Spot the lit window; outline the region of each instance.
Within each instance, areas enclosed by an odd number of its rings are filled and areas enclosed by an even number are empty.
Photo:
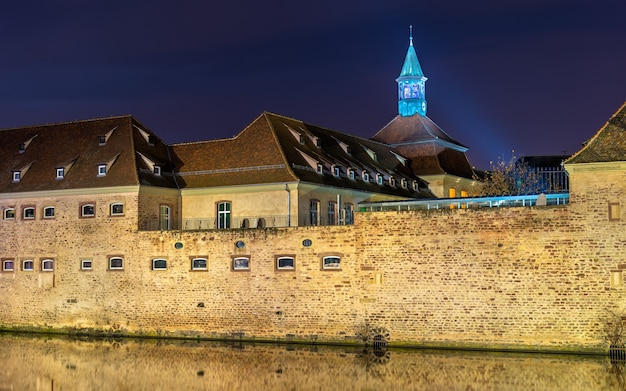
[[[27,220],[31,220],[35,218],[35,208],[33,207],[25,207],[23,210],[23,219]]]
[[[92,263],[93,263],[91,259],[84,259],[82,260],[81,261],[81,270],[92,270]]]
[[[55,214],[55,208],[51,206],[47,207],[44,207],[43,212],[43,217],[46,218],[54,218]]]
[[[50,259],[44,259],[42,262],[42,271],[53,271],[54,269],[54,261]]]
[[[81,206],[81,217],[94,217],[95,215],[95,208],[93,204],[85,204]]]
[[[153,169],[153,171],[154,175],[159,176],[161,175],[161,167],[157,165],[155,165]]]
[[[8,208],[4,210],[4,219],[7,220],[11,220],[15,218],[15,209],[13,208]]]
[[[14,271],[14,261],[12,260],[3,260],[2,263],[2,270],[7,272],[12,271]]]
[[[152,270],[167,270],[167,261],[164,259],[159,259],[153,259],[152,262]]]
[[[340,257],[338,256],[326,256],[322,258],[322,269],[340,269]]]
[[[231,206],[231,202],[219,202],[217,210],[218,218],[218,229],[225,229],[230,228]]]
[[[276,269],[281,270],[294,270],[295,268],[295,264],[294,257],[289,256],[278,256],[280,257],[276,257]]]
[[[106,164],[99,164],[98,167],[98,176],[106,176],[107,171]]]
[[[232,259],[232,270],[249,270],[249,257],[236,257]]]
[[[454,188],[450,188],[449,191],[449,198],[455,198],[456,196],[456,190]]]
[[[63,179],[64,177],[65,169],[63,168],[56,168],[56,179]]]
[[[119,216],[124,214],[124,205],[121,203],[112,203],[110,207],[110,214],[113,216]]]
[[[12,174],[12,181],[15,182],[20,182],[21,176],[21,172],[19,171],[13,171]]]
[[[111,257],[109,260],[109,269],[112,270],[122,270],[123,268],[123,258],[119,257]]]
[[[196,258],[192,259],[192,270],[207,270],[207,259],[205,258]]]
[[[22,263],[22,270],[25,271],[33,271],[34,267],[34,261],[32,260],[24,260]]]
[[[468,195],[469,195],[467,191],[463,190],[461,192],[461,197],[468,197]]]

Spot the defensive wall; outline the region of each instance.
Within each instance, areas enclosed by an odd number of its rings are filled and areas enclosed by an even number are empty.
[[[2,329],[147,336],[295,341],[317,343],[362,343],[372,334],[388,336],[390,345],[555,351],[606,352],[606,329],[614,314],[621,314],[625,304],[621,277],[624,264],[625,227],[620,207],[621,188],[604,181],[601,190],[582,187],[568,206],[357,213],[353,226],[337,226],[191,231],[138,231],[136,218],[106,218],[95,224],[84,219],[66,219],[60,214],[56,224],[38,220],[2,229],[1,259],[36,259],[34,271],[0,272],[0,324]],[[105,205],[112,198],[124,200],[129,216],[136,210],[137,196],[100,195],[96,202]],[[294,269],[278,270],[275,263],[278,256],[293,257]],[[340,268],[328,270],[322,268],[323,256],[340,257]],[[233,270],[233,257],[248,256],[249,270]],[[207,258],[206,270],[191,270],[192,258]],[[157,257],[168,261],[165,270],[153,270],[151,261]],[[53,258],[54,270],[44,272],[38,259]],[[108,258],[123,258],[123,269],[109,269]],[[81,260],[92,260],[92,270],[81,270]]]

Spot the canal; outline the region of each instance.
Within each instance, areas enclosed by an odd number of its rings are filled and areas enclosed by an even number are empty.
[[[176,340],[126,339],[75,340],[53,336],[0,334],[0,390],[151,390],[361,390],[623,390],[626,384],[623,363],[612,363],[607,356],[592,356],[427,350],[369,350],[362,348],[313,345],[289,345],[231,342],[213,342]]]

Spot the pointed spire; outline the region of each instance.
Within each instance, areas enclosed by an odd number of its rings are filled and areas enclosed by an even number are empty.
[[[409,38],[409,46],[401,72],[399,76],[396,80],[398,84],[398,108],[400,116],[411,116],[415,114],[426,116],[425,82],[427,79],[424,75],[420,66],[415,49],[413,45],[413,30],[411,24]]]

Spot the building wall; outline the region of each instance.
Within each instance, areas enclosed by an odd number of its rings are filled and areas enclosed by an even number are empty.
[[[573,350],[604,350],[608,345],[603,338],[608,314],[624,310],[624,291],[620,284],[611,284],[612,275],[620,273],[626,239],[623,213],[609,220],[609,203],[623,203],[624,189],[599,180],[597,172],[573,182],[573,189],[587,189],[601,181],[606,188],[577,195],[568,206],[551,207],[358,213],[353,226],[150,232],[136,230],[137,221],[130,216],[138,197],[125,194],[93,195],[99,209],[96,219],[81,219],[71,213],[54,220],[0,222],[0,258],[55,258],[54,272],[43,272],[37,263],[34,271],[0,272],[0,324],[6,328],[45,328],[113,330],[138,335],[221,337],[342,342],[362,342],[370,331],[388,332],[392,343],[433,346]],[[124,199],[129,217],[110,218],[103,211],[112,199]],[[341,256],[341,270],[322,270],[321,261],[324,255]],[[294,256],[295,270],[276,270],[275,256]],[[250,271],[232,271],[233,256],[250,256]],[[76,212],[83,196],[70,196],[57,199]],[[191,258],[208,258],[207,271],[191,271]],[[112,255],[124,258],[124,270],[108,270],[108,260]],[[153,258],[167,259],[167,270],[150,270]],[[80,269],[81,259],[93,260],[93,270]],[[620,181],[624,173],[609,172],[605,179]]]

